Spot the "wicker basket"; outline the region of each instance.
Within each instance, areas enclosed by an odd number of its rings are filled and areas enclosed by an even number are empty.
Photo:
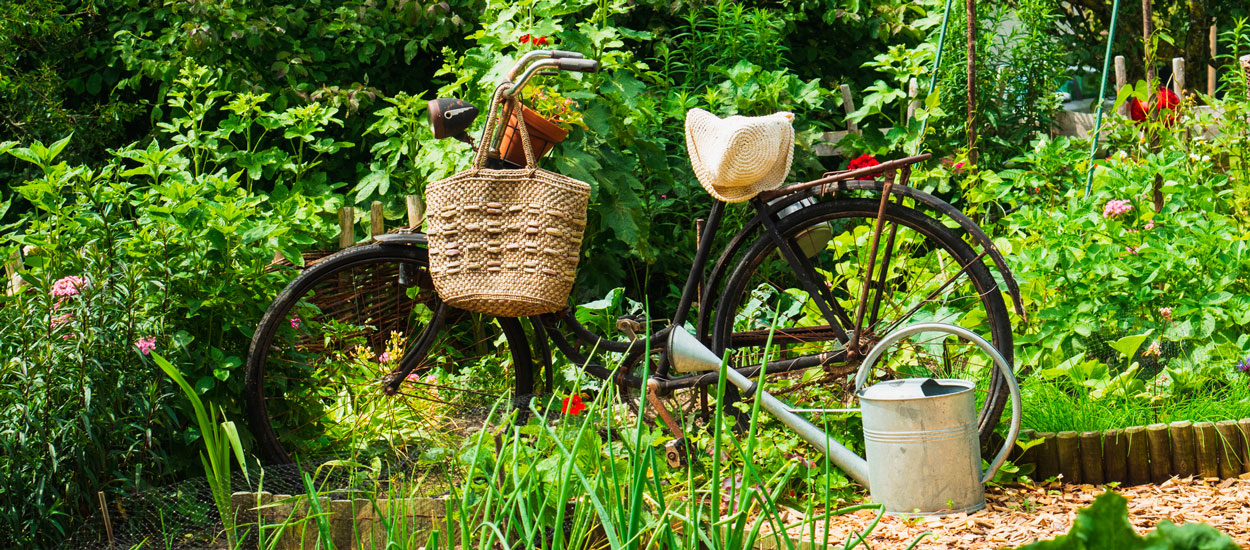
[[[432,279],[439,296],[452,307],[503,317],[517,317],[553,312],[565,307],[574,280],[586,218],[589,184],[537,167],[522,116],[518,119],[527,162],[525,169],[497,170],[484,168],[485,152],[496,125],[498,106],[504,101],[511,101],[514,113],[520,110],[520,100],[503,98],[503,85],[496,92],[479,150],[470,169],[427,186],[429,256]]]

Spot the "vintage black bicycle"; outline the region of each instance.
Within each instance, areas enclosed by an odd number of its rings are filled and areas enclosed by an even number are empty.
[[[298,456],[346,448],[383,453],[422,451],[481,424],[483,407],[500,399],[501,377],[511,377],[511,393],[522,402],[540,390],[552,392],[556,350],[585,374],[626,388],[652,407],[677,438],[681,435],[680,409],[703,406],[693,390],[715,383],[716,373],[681,373],[670,367],[665,347],[670,330],[688,330],[718,355],[730,350],[734,368],[750,377],[764,370],[772,392],[800,403],[805,399],[836,399],[872,345],[904,323],[943,322],[964,326],[985,337],[1010,361],[1012,357],[1012,329],[1004,294],[1011,296],[1018,314],[1023,315],[1018,288],[1000,252],[974,222],[942,199],[908,186],[913,165],[931,158],[922,154],[768,190],[745,202],[753,214],[736,232],[723,229],[729,204],[711,199],[688,276],[675,309],[666,317],[620,316],[604,335],[579,321],[574,309],[528,318],[488,318],[446,306],[431,285],[425,236],[417,231],[386,234],[311,263],[275,299],[256,330],[249,353],[245,389],[249,424],[267,460],[284,463]],[[995,429],[1007,399],[1006,386],[982,354],[952,338],[940,338],[910,347],[906,368],[943,376],[978,380],[980,433],[984,439]],[[518,94],[542,71],[597,71],[597,63],[572,52],[541,50],[525,54],[508,73],[508,95]],[[494,371],[474,372],[479,357],[492,354],[504,344],[510,353]],[[462,135],[469,123],[440,115],[438,135]],[[886,367],[873,374],[878,377],[918,375]],[[452,115],[478,112],[462,107]],[[764,353],[771,333],[772,354]]]

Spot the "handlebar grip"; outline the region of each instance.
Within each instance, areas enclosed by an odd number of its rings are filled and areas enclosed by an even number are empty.
[[[551,50],[550,57],[554,59],[564,59],[568,58],[579,59],[585,58],[583,54],[576,52],[560,50]]]
[[[598,61],[593,59],[560,58],[556,60],[555,66],[560,70],[582,72],[598,72],[600,67]]]

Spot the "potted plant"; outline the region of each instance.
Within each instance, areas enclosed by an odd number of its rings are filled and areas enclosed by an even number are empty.
[[[576,111],[576,102],[545,86],[538,86],[523,97],[521,113],[528,131],[534,155],[536,161],[565,139],[573,126],[585,127],[581,111]],[[504,160],[523,166],[526,161],[521,139],[517,127],[517,113],[513,112],[507,121],[500,144],[500,155]]]

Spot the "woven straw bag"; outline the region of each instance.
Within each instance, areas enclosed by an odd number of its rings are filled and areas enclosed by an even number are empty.
[[[518,317],[554,312],[566,307],[579,259],[590,188],[589,184],[537,167],[523,118],[518,116],[519,133],[527,156],[525,168],[498,170],[484,168],[487,147],[496,125],[499,104],[510,100],[513,113],[520,113],[520,100],[503,98],[503,86],[496,90],[484,134],[471,168],[427,186],[426,192],[430,270],[437,294],[450,306],[501,317]]]

